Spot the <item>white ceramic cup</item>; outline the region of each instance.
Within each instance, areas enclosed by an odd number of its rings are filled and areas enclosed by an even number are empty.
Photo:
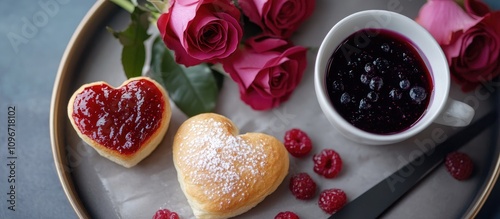
[[[474,109],[466,104],[449,98],[450,78],[449,69],[445,55],[438,44],[434,39],[426,30],[413,20],[400,14],[393,12],[381,10],[368,10],[355,13],[341,20],[328,32],[321,45],[318,52],[315,65],[315,92],[321,108],[327,118],[330,122],[341,134],[350,139],[361,144],[378,145],[389,144],[399,142],[412,137],[426,128],[433,122],[455,127],[468,125],[471,121],[474,115]],[[330,58],[337,47],[351,35],[365,28],[385,29],[399,34],[410,40],[413,45],[418,49],[422,58],[427,65],[433,82],[433,92],[428,96],[430,99],[427,109],[418,121],[406,130],[393,134],[375,134],[360,129],[352,125],[346,120],[336,111],[331,102],[328,93],[326,83],[326,76]]]

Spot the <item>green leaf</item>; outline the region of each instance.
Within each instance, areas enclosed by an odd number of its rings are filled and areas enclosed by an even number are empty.
[[[218,89],[216,80],[211,70],[208,65],[202,64],[188,68],[182,65],[176,63],[170,50],[166,48],[161,38],[156,38],[152,47],[151,68],[150,73],[152,78],[156,80],[166,88],[169,93],[170,98],[173,100],[177,107],[189,117],[202,113],[208,112],[212,112],[215,108],[218,95]]]
[[[214,78],[216,82],[217,87],[219,91],[222,89],[224,80],[226,76],[225,76],[221,73],[220,72],[212,71],[212,72],[214,76]]]
[[[128,78],[137,77],[142,75],[142,71],[145,61],[145,55],[146,53],[144,44],[132,44],[134,45],[124,46],[122,52],[122,65]]]
[[[142,71],[145,61],[146,55],[144,43],[150,36],[147,32],[150,23],[149,20],[149,13],[145,11],[138,7],[135,7],[133,13],[131,13],[131,22],[125,30],[120,32],[116,31],[109,27],[107,27],[108,31],[112,33],[114,37],[118,39],[123,46],[122,55],[121,59],[123,68],[127,77],[128,78],[140,76],[142,75]]]

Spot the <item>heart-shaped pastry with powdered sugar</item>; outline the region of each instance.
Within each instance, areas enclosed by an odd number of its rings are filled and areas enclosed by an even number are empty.
[[[272,136],[260,133],[250,133],[239,135],[239,129],[227,118],[217,114],[207,113],[192,117],[184,122],[177,131],[173,145],[173,157],[178,176],[178,180],[195,216],[199,218],[229,218],[244,213],[258,204],[267,196],[275,191],[288,173],[289,163],[288,153],[281,142]]]

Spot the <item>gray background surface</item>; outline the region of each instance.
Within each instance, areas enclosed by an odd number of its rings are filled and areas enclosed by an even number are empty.
[[[0,218],[77,218],[62,189],[54,166],[49,135],[49,124],[50,100],[54,81],[60,60],[70,38],[79,23],[94,2],[89,0],[27,0],[11,1],[1,0],[0,5]],[[7,209],[8,177],[8,168],[7,163],[8,149],[6,144],[7,110],[9,106],[16,106],[16,199],[15,212]],[[480,214],[480,218],[500,218],[500,210],[498,206],[500,202],[500,185],[496,185],[494,192],[485,205]],[[16,44],[9,41],[9,34],[24,37]],[[495,8],[500,8],[500,1],[488,0]],[[23,29],[26,23],[31,21],[35,28],[29,29]],[[56,3],[48,10],[44,7],[49,2]],[[33,19],[37,21],[37,25],[33,24]]]

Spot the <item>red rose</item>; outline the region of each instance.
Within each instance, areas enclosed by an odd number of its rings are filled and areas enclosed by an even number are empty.
[[[162,14],[158,20],[157,25],[166,46],[175,52],[176,62],[187,66],[191,66],[206,62],[214,63],[226,58],[236,51],[243,34],[242,28],[239,22],[241,14],[239,10],[228,0],[171,0],[169,9],[167,13]]]
[[[254,23],[260,26],[266,34],[288,38],[295,32],[303,21],[312,15],[315,4],[315,0],[238,0],[240,6],[244,14]]]
[[[224,70],[229,73],[232,79],[239,84],[241,99],[255,110],[266,110],[278,106],[283,102],[288,100],[294,90],[301,80],[307,64],[306,55],[307,49],[299,46],[295,46],[288,41],[282,39],[261,35],[247,40],[244,49],[238,52],[230,59],[223,63]]]

